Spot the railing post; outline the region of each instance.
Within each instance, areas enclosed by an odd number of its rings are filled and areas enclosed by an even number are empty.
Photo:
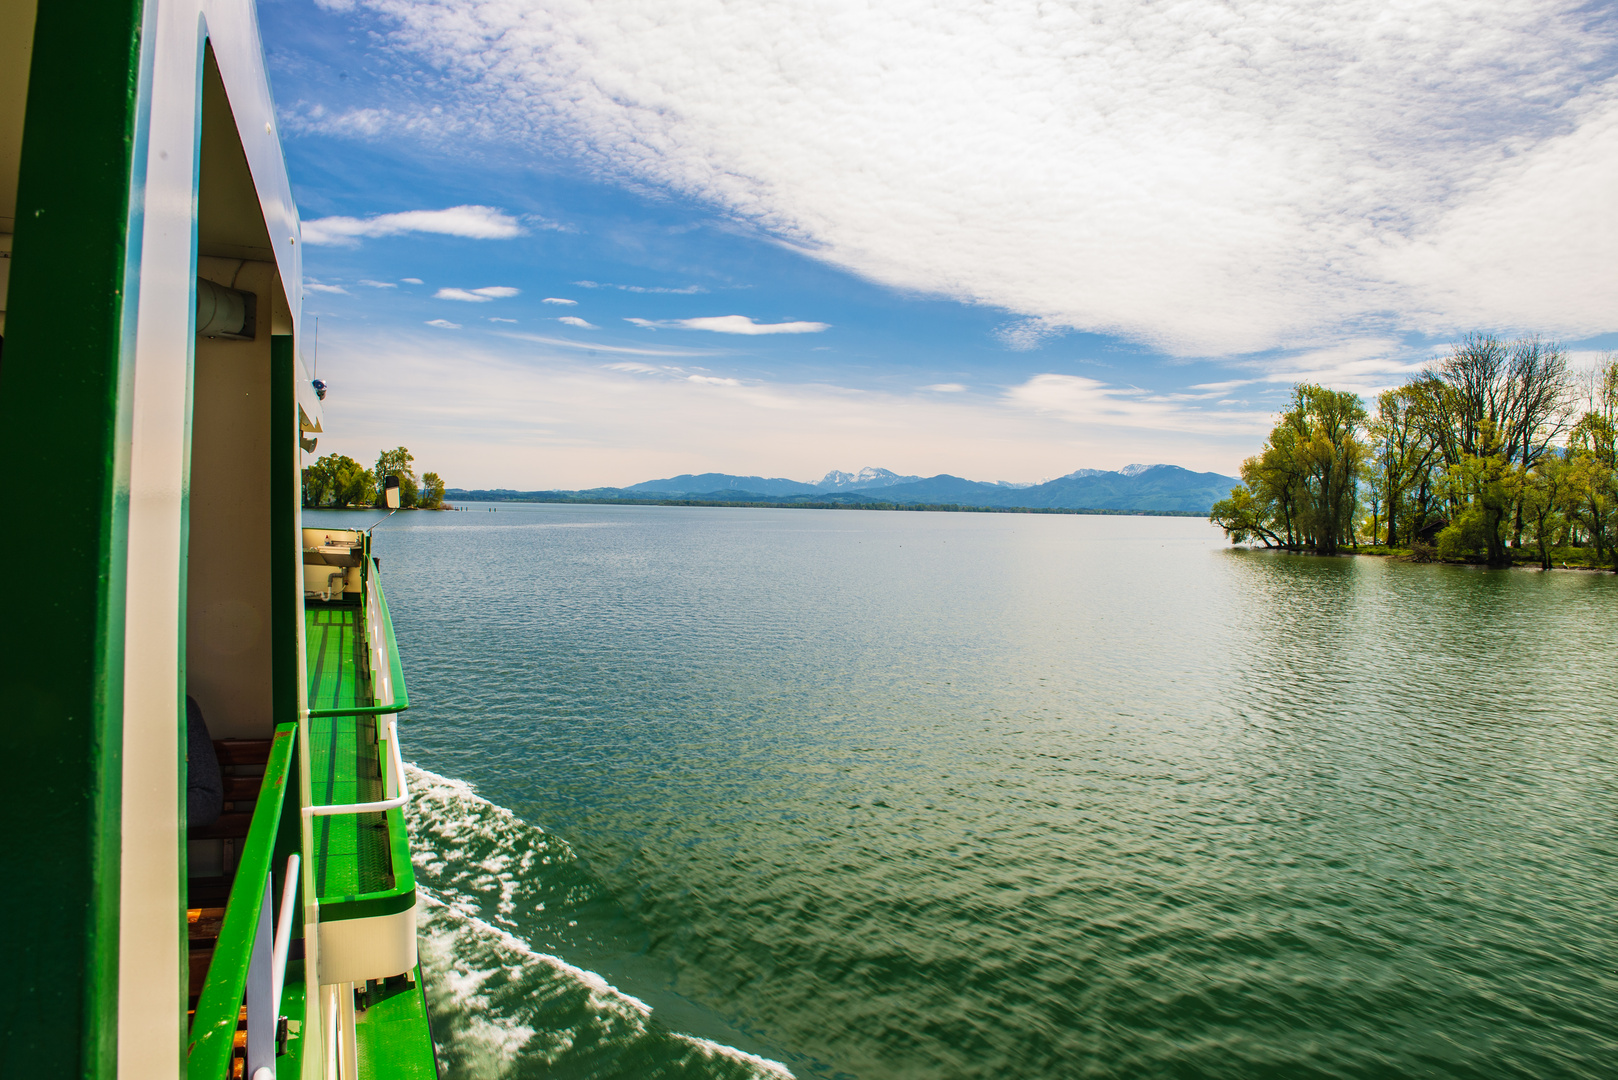
[[[274,977],[273,911],[274,907],[273,882],[267,874],[264,887],[264,896],[252,949],[245,991],[245,1003],[247,1015],[246,1076],[254,1077],[260,1068],[268,1067],[273,1075],[275,1064],[278,1002],[272,1000]]]
[[[351,983],[338,984],[337,990],[339,997],[340,1051],[341,1064],[340,1069],[340,1080],[358,1080],[355,1002],[355,985]]]

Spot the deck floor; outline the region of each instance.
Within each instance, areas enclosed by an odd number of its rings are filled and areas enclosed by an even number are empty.
[[[384,814],[317,816],[314,826],[316,888],[320,900],[326,901],[392,889],[394,883]],[[384,798],[384,784],[377,742],[377,719],[366,716],[312,717],[309,722],[312,798],[316,805],[375,801]],[[311,605],[305,610],[310,709],[369,706],[369,689],[364,678],[364,644],[360,630],[363,611],[357,606]]]
[[[391,1080],[436,1080],[438,1074],[419,964],[413,973],[413,984],[399,978],[371,984],[370,1006],[357,1016],[356,1028],[359,1075],[363,1077],[385,1077]]]

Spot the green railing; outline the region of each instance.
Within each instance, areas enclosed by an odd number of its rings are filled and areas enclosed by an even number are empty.
[[[402,668],[400,653],[396,641],[386,598],[378,573],[369,575],[370,587],[374,588],[380,612],[380,627],[385,639],[386,654],[389,660],[394,712],[401,712],[409,708],[409,698]]]
[[[271,974],[273,959],[270,943],[271,872],[296,740],[297,724],[277,725],[248,833],[242,848],[214,954],[196,1009],[188,1041],[187,1080],[220,1080],[228,1075],[240,1013],[249,996],[250,968],[256,999],[261,991],[264,1003],[249,1002],[248,1066],[267,1049],[273,1062],[275,1019],[280,1002],[270,1002],[268,988],[280,981]],[[256,1020],[255,1011],[268,1016],[268,1031]]]
[[[368,561],[364,578],[365,595],[361,606],[368,612],[373,594],[380,614],[373,628],[371,619],[366,619],[368,643],[370,634],[377,633],[382,637],[381,645],[388,661],[391,690],[390,703],[359,707],[353,706],[313,709],[307,714],[312,718],[380,715],[403,712],[409,708],[409,697],[385,595],[378,572],[373,572]],[[367,540],[366,557],[369,561],[369,544]]]
[[[326,818],[371,813],[385,814],[388,859],[394,877],[391,886],[381,890],[330,895],[323,892],[318,898],[323,922],[396,914],[416,905],[416,893],[408,833],[401,808],[408,802],[409,796],[394,715],[410,707],[401,662],[379,573],[368,563],[361,605],[365,630],[365,649],[371,674],[371,694],[385,703],[368,706],[344,706],[310,710],[310,718],[356,718],[364,716],[384,716],[377,745],[384,782],[383,798],[375,801],[314,805],[303,808],[305,816]]]

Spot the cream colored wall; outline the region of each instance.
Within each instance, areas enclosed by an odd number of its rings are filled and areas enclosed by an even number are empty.
[[[29,0],[8,0],[0,5],[0,233],[11,234],[13,229],[28,78],[37,5]]]
[[[331,574],[340,572],[345,575],[340,590],[346,593],[359,593],[361,589],[360,568],[356,567],[346,568],[305,564],[304,568],[303,587],[306,593],[325,591]]]
[[[331,574],[340,571],[345,574],[341,591],[358,594],[362,589],[361,567],[342,568],[324,565],[305,564],[303,568],[303,587],[306,592],[325,592]],[[349,530],[310,528],[302,528],[302,543],[304,548],[323,546],[328,539],[346,543],[358,543],[363,535],[362,530]]]
[[[36,6],[31,0],[6,0],[0,3],[0,335],[4,332],[6,299],[20,160],[20,151]]]
[[[253,342],[197,338],[194,368],[189,513],[186,652],[188,692],[198,700],[214,738],[267,738],[273,733],[270,624],[270,316],[279,287],[273,263],[207,259],[198,268],[222,284],[258,294],[258,334]]]

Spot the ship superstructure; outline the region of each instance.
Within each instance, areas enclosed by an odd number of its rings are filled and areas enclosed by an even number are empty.
[[[12,506],[1,542],[17,583],[0,624],[0,760],[6,762],[1,1004],[0,1075],[21,1077],[306,1078],[434,1077],[436,1069],[416,948],[416,892],[403,809],[408,793],[397,732],[409,699],[368,531],[302,528],[300,467],[321,436],[321,407],[306,360],[299,223],[280,147],[254,8],[248,0],[90,0],[72,5],[0,0],[0,399]]]

